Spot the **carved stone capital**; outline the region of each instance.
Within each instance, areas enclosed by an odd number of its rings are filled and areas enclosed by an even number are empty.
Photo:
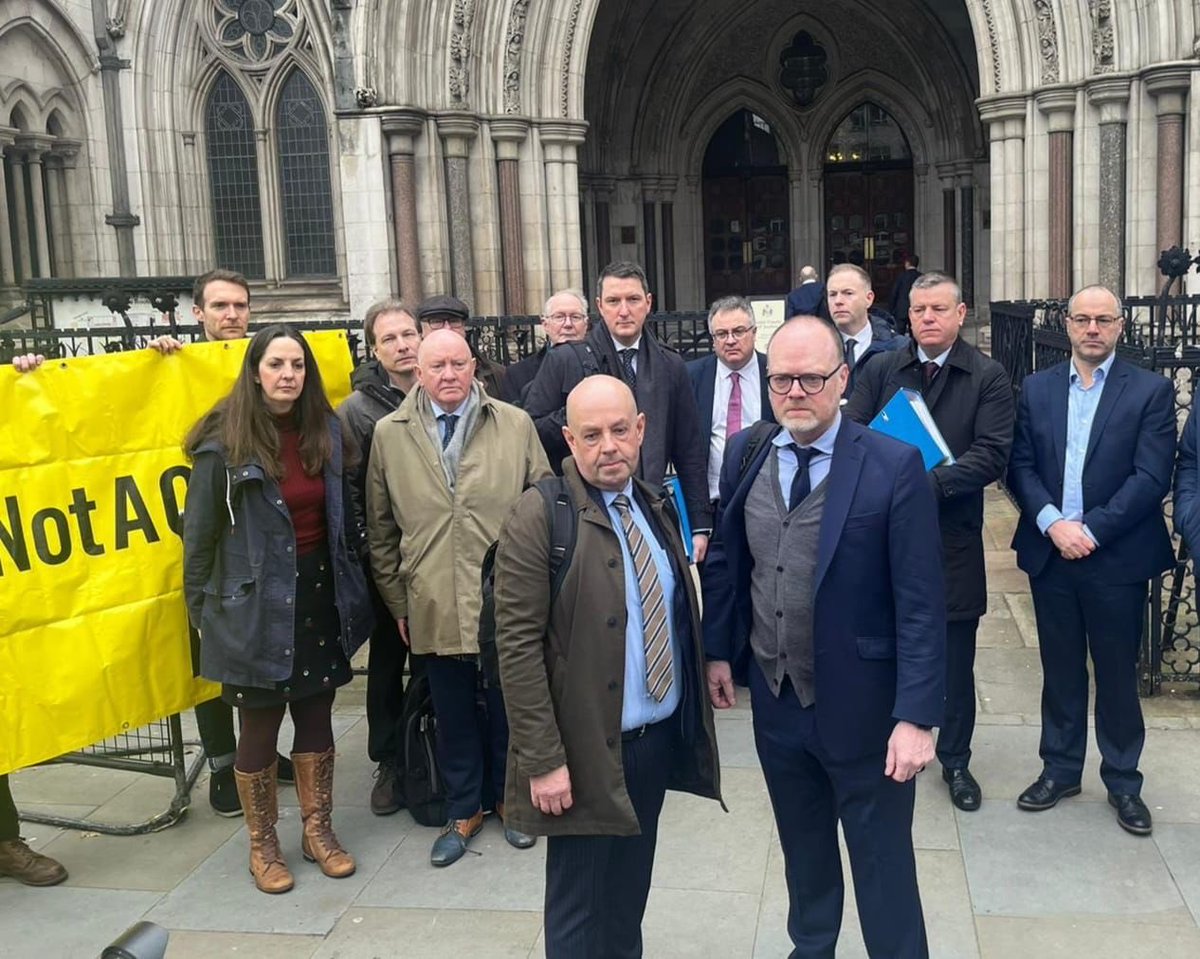
[[[1027,101],[1025,97],[1002,96],[977,100],[981,120],[988,125],[990,140],[995,141],[1018,138],[1023,138]]]
[[[503,117],[494,117],[489,119],[489,129],[490,135],[496,145],[497,158],[501,160],[513,160],[518,159],[520,144],[528,138],[530,124],[527,118],[508,116]]]
[[[1048,128],[1049,132],[1072,132],[1074,128],[1074,116],[1077,98],[1077,88],[1065,86],[1042,88],[1035,95],[1035,102],[1039,111],[1047,117]]]
[[[539,124],[538,129],[539,138],[543,144],[576,145],[583,143],[586,138],[587,124],[582,122],[560,121]]]
[[[4,126],[0,126],[0,153],[13,144],[20,131],[15,128]]]
[[[478,134],[480,122],[474,114],[462,112],[448,112],[436,116],[436,122],[439,135],[443,141],[444,155],[448,157],[468,157],[470,143]]]
[[[413,155],[415,151],[415,140],[424,132],[427,118],[423,112],[410,109],[401,109],[381,115],[381,129],[387,139],[389,155]]]
[[[64,169],[75,169],[78,156],[82,148],[82,141],[59,138],[54,141],[49,157],[59,162]]]
[[[1100,114],[1099,121],[1101,125],[1127,122],[1131,80],[1128,76],[1109,76],[1091,83],[1086,89],[1089,102],[1098,108]]]
[[[51,150],[55,142],[55,138],[44,134],[23,133],[16,136],[14,145],[16,149],[27,153],[30,162],[41,163],[43,156]]]
[[[1143,81],[1146,89],[1155,99],[1156,112],[1157,116],[1174,115],[1186,114],[1187,95],[1191,84],[1192,68],[1183,66],[1172,66],[1150,70],[1143,74]]]

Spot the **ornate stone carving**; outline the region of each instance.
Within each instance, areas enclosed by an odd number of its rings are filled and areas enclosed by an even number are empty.
[[[1032,0],[1037,26],[1041,68],[1040,79],[1043,84],[1057,83],[1059,79],[1059,58],[1056,27],[1051,0]]]
[[[568,23],[568,29],[561,65],[560,107],[563,118],[569,117],[569,106],[570,68],[573,44],[577,30],[581,4],[581,0],[573,0]]]
[[[298,9],[298,0],[214,0],[208,23],[214,40],[225,54],[245,65],[253,68],[262,67],[274,61],[288,49],[301,31],[301,15]]]
[[[378,102],[378,94],[376,88],[372,87],[357,87],[354,92],[355,98],[357,105],[360,109],[368,109],[377,106]]]
[[[1113,72],[1115,68],[1115,57],[1112,0],[1089,0],[1089,10],[1092,22],[1091,36],[1093,57],[1093,69],[1096,74]]]
[[[509,114],[519,114],[521,110],[520,74],[521,70],[521,51],[524,38],[527,10],[530,0],[515,0],[510,12],[506,36],[503,74],[504,90],[504,113]]]
[[[109,0],[107,7],[106,26],[106,32],[112,40],[119,40],[125,35],[129,0]]]
[[[1001,89],[1001,73],[995,19],[990,0],[982,0],[982,6],[988,37],[992,67],[993,92],[999,93]]]
[[[460,103],[465,101],[469,93],[470,81],[471,34],[475,10],[475,0],[454,0],[452,26],[449,45],[450,63],[448,74],[449,93],[452,99]]]
[[[800,31],[780,54],[779,59],[780,65],[779,82],[791,95],[795,105],[804,109],[813,103],[829,79],[828,58],[825,49],[806,31]]]

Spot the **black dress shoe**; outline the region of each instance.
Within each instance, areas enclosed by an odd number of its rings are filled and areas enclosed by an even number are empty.
[[[1078,784],[1070,785],[1055,782],[1042,775],[1018,797],[1017,804],[1020,809],[1027,811],[1042,811],[1052,808],[1062,799],[1077,795],[1081,792],[1081,788]]]
[[[1108,797],[1108,803],[1116,809],[1119,825],[1129,833],[1140,836],[1150,835],[1152,830],[1152,821],[1150,812],[1139,796],[1123,794],[1119,795],[1110,793]]]
[[[981,804],[981,787],[967,768],[949,769],[943,767],[942,774],[943,781],[948,785],[950,798],[954,806],[964,811],[975,811],[979,809]]]

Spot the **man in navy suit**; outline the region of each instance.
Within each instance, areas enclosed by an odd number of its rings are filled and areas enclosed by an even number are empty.
[[[708,328],[713,340],[714,355],[688,362],[687,367],[699,414],[702,436],[708,438],[709,445],[707,478],[710,499],[715,502],[719,495],[720,472],[726,443],[736,433],[761,419],[773,420],[766,380],[766,357],[755,350],[755,323],[751,304],[742,296],[728,296],[716,300],[709,309]]]
[[[816,315],[828,318],[825,284],[821,282],[817,271],[812,265],[804,265],[799,274],[799,285],[787,295],[785,319],[800,315]]]
[[[703,627],[710,697],[718,709],[734,705],[734,683],[750,685],[756,746],[776,816],[790,899],[788,930],[794,944],[793,959],[833,957],[840,928],[844,890],[838,839],[839,820],[846,839],[867,953],[897,959],[928,957],[911,834],[916,774],[935,756],[931,728],[943,719],[945,613],[936,502],[917,450],[841,417],[838,405],[848,379],[839,335],[829,323],[808,316],[791,320],[774,334],[767,352],[772,407],[781,426],[766,440],[762,427],[744,431],[728,444],[721,479],[721,519],[702,574],[704,605]]]
[[[1161,505],[1170,488],[1175,448],[1174,402],[1171,380],[1138,368],[1114,356],[1123,323],[1120,299],[1104,287],[1088,286],[1069,300],[1067,329],[1072,348],[1071,359],[1027,378],[1023,383],[1007,480],[1022,512],[1012,544],[1020,567],[1030,578],[1043,670],[1041,776],[1017,798],[1020,809],[1040,812],[1079,792],[1087,741],[1088,653],[1092,657],[1096,690],[1096,738],[1102,758],[1100,773],[1123,829],[1136,835],[1150,835],[1152,817],[1140,797],[1143,778],[1137,767],[1145,736],[1136,673],[1148,579],[1169,568],[1174,560]]]

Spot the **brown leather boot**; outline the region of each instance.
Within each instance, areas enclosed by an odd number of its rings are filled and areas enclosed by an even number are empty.
[[[295,782],[303,820],[302,852],[305,858],[318,864],[325,875],[334,878],[343,878],[355,873],[356,863],[352,856],[342,848],[332,829],[331,821],[334,762],[334,749],[321,753],[291,753],[295,774]]]
[[[234,768],[236,786],[243,810],[250,839],[250,853],[249,868],[258,889],[264,893],[275,894],[287,892],[293,888],[294,880],[281,852],[275,827],[278,819],[277,788],[277,761],[260,772],[248,773]]]
[[[68,876],[67,871],[58,861],[33,851],[24,840],[19,838],[0,841],[0,876],[8,876],[30,886],[51,886],[63,882]]]

